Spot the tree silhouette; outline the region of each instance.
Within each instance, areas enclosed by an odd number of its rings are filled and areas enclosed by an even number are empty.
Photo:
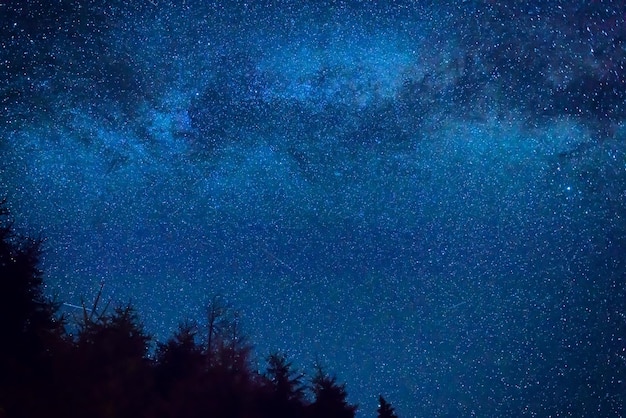
[[[216,360],[216,354],[218,350],[219,339],[226,325],[226,319],[225,317],[228,310],[224,303],[218,297],[214,297],[211,303],[208,304],[207,309],[207,334],[206,357],[207,366],[211,368],[214,364]]]
[[[180,325],[176,333],[165,343],[158,343],[155,358],[155,386],[159,400],[156,406],[160,417],[195,417],[208,416],[210,412],[209,404],[205,401],[209,389],[206,359],[202,346],[197,342],[197,333],[196,326],[188,322]]]
[[[212,301],[207,307],[207,343],[205,349],[206,363],[209,370],[215,370],[219,369],[232,372],[235,375],[241,373],[248,373],[250,366],[250,358],[252,350],[252,346],[242,331],[241,325],[240,314],[224,302],[219,297],[214,297]]]
[[[145,333],[132,306],[122,308],[116,308],[112,314],[101,315],[95,320],[90,319],[82,324],[72,352],[74,367],[67,372],[70,383],[74,388],[68,399],[68,404],[73,406],[80,405],[78,416],[105,417],[107,416],[132,417],[140,416],[150,402],[150,394],[153,389],[150,365],[147,355],[148,347],[151,337]]]
[[[22,237],[15,233],[9,211],[6,205],[6,200],[1,200],[0,205],[0,332],[5,342],[0,345],[0,354],[4,360],[9,356],[15,356],[19,359],[32,361],[33,357],[41,353],[42,348],[48,338],[60,335],[63,329],[63,319],[55,316],[60,306],[46,298],[42,293],[43,275],[39,267],[42,240]]]
[[[42,240],[23,237],[15,233],[12,219],[5,199],[0,204],[0,339],[0,406],[11,416],[35,416],[46,410],[47,401],[51,399],[47,394],[54,370],[52,349],[59,349],[64,343],[64,318],[56,316],[59,305],[44,297],[42,287],[43,275],[39,267]],[[36,404],[31,399],[40,399]]]
[[[395,413],[394,409],[391,405],[391,404],[386,401],[382,395],[380,395],[379,398],[379,405],[377,410],[378,416],[378,418],[398,418],[398,417]]]
[[[354,418],[357,407],[348,403],[345,387],[318,367],[310,387],[303,382],[304,374],[295,371],[284,355],[274,353],[268,356],[266,371],[262,374],[252,368],[252,347],[243,332],[239,313],[216,297],[207,307],[206,335],[200,335],[194,323],[182,323],[172,337],[157,346],[152,357],[148,351],[152,338],[144,330],[132,306],[118,307],[109,312],[107,303],[102,303],[102,285],[89,308],[82,302],[82,315],[71,327],[73,335],[66,333],[64,319],[56,316],[59,305],[46,298],[42,291],[43,273],[37,268],[41,251],[41,241],[21,237],[15,233],[4,200],[0,205],[0,360],[0,417],[64,416],[68,418],[88,416],[94,418],[116,417],[175,418],[215,417],[286,418]],[[306,398],[307,389],[315,396],[313,402]]]
[[[188,379],[200,371],[204,369],[204,357],[202,351],[202,347],[197,343],[196,338],[197,332],[194,325],[190,323],[182,323],[179,327],[176,333],[165,343],[158,343],[155,358],[157,366],[155,379],[157,388],[161,394],[167,394],[172,388],[176,381]]]
[[[283,417],[297,417],[302,416],[306,404],[305,389],[306,389],[303,381],[304,375],[294,370],[291,363],[287,361],[286,356],[276,353],[272,353],[267,359],[268,366],[264,374],[263,385],[266,391],[265,400],[263,407],[265,415],[278,418]]]
[[[357,409],[357,405],[350,405],[347,401],[347,393],[345,389],[345,384],[337,384],[336,377],[328,375],[318,364],[316,373],[312,380],[312,391],[315,397],[314,401],[310,406],[310,410],[313,417],[338,418],[354,418]]]

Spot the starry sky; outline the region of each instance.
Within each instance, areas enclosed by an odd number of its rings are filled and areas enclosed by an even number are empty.
[[[301,370],[310,371],[316,359],[346,383],[350,401],[360,404],[359,416],[374,416],[378,395],[382,393],[402,417],[459,416],[542,416],[595,411],[598,417],[625,412],[626,342],[626,7],[622,1],[317,1],[56,1],[0,1],[0,193],[7,198],[19,229],[46,237],[43,266],[47,291],[66,303],[64,311],[94,297],[103,282],[105,299],[135,305],[148,331],[163,341],[184,318],[202,320],[207,302],[217,294],[239,310],[259,361],[276,349],[287,354]]]

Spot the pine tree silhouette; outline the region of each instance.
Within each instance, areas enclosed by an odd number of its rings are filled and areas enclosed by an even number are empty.
[[[206,358],[202,346],[198,343],[196,326],[190,323],[182,323],[176,333],[165,343],[158,343],[155,358],[155,383],[158,401],[154,406],[162,418],[169,417],[185,417],[189,418],[206,416],[210,416],[210,406],[206,399],[210,390],[208,378]]]
[[[264,376],[263,385],[265,390],[264,415],[270,417],[298,417],[302,416],[306,404],[305,389],[306,389],[303,381],[304,375],[294,370],[291,363],[287,361],[285,356],[277,353],[272,353],[267,359],[268,366]]]
[[[378,418],[398,418],[394,411],[394,408],[386,401],[382,395],[380,395],[379,398],[379,405],[377,410],[378,416]]]
[[[66,400],[69,405],[77,406],[78,416],[103,417],[111,416],[122,417],[132,417],[141,416],[151,402],[153,391],[151,368],[147,355],[148,347],[151,337],[145,333],[136,313],[130,305],[124,308],[116,308],[113,313],[101,315],[96,319],[82,324],[72,354],[73,367],[67,372],[73,391]]]
[[[190,378],[204,369],[205,365],[201,346],[197,343],[196,338],[197,332],[194,325],[189,323],[182,323],[179,327],[176,333],[165,343],[158,343],[155,358],[157,366],[156,371],[156,380],[157,388],[161,394],[167,394],[176,382]]]
[[[43,274],[39,267],[42,240],[22,237],[15,233],[9,211],[6,205],[6,200],[1,200],[0,205],[0,334],[5,342],[0,345],[0,355],[4,359],[8,356],[16,356],[30,361],[39,354],[47,338],[60,335],[63,329],[63,318],[55,318],[59,305],[44,297],[42,288],[43,282]]]
[[[41,241],[21,237],[15,234],[5,202],[0,202],[0,358],[0,417],[24,418],[37,416],[151,418],[239,417],[274,418],[354,418],[357,407],[348,403],[345,387],[318,367],[310,387],[303,382],[304,375],[295,371],[284,355],[272,354],[267,358],[267,370],[262,374],[251,368],[252,347],[242,330],[239,314],[216,297],[207,308],[206,335],[198,336],[197,327],[190,323],[182,324],[174,335],[164,343],[158,343],[154,355],[150,357],[149,346],[152,339],[144,330],[134,309],[131,305],[108,312],[109,303],[102,303],[102,285],[91,306],[82,303],[82,316],[73,327],[74,335],[66,334],[64,319],[56,316],[59,305],[46,298],[42,291],[43,273],[38,269]],[[314,395],[314,402],[307,399],[307,389]]]
[[[357,410],[357,405],[350,405],[347,401],[347,393],[345,388],[345,384],[337,384],[336,377],[328,375],[318,364],[316,374],[312,380],[312,391],[315,397],[314,401],[310,406],[310,411],[313,417],[326,418],[354,418]]]
[[[6,200],[1,200],[0,205],[0,337],[3,341],[0,345],[0,417],[3,411],[9,416],[37,416],[44,412],[54,397],[48,395],[55,370],[52,349],[59,349],[64,343],[64,318],[57,316],[58,305],[44,296],[42,288],[43,273],[39,268],[42,241],[20,236],[15,231]],[[37,404],[31,399],[38,399]]]

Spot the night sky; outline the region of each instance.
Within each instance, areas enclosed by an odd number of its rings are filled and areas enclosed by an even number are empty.
[[[400,416],[541,416],[596,411],[598,417],[625,414],[626,368],[626,7],[622,1],[406,1],[390,2],[342,1],[47,1],[0,1],[0,194],[7,197],[19,230],[45,237],[44,267],[47,291],[67,304],[62,309],[72,315],[82,299],[91,300],[104,282],[103,297],[121,305],[132,301],[150,334],[164,341],[186,317],[202,322],[207,302],[217,294],[239,311],[260,363],[271,351],[284,351],[309,376],[316,359],[346,384],[350,401],[360,404],[360,416],[374,416],[379,393],[393,404]]]

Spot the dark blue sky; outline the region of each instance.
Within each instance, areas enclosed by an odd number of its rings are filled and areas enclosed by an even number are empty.
[[[0,193],[7,196],[20,228],[46,237],[45,271],[48,291],[71,305],[92,297],[104,282],[104,295],[117,303],[133,302],[151,333],[161,340],[169,336],[182,318],[202,319],[205,303],[218,294],[240,310],[260,361],[272,350],[283,350],[306,372],[317,359],[346,383],[350,399],[360,405],[360,416],[374,416],[378,393],[385,396],[402,416],[543,416],[565,412],[611,416],[624,412],[626,352],[626,7],[618,1],[532,3],[504,6],[491,1],[401,2],[376,6],[366,2],[283,2],[135,1],[6,2],[0,5]]]

